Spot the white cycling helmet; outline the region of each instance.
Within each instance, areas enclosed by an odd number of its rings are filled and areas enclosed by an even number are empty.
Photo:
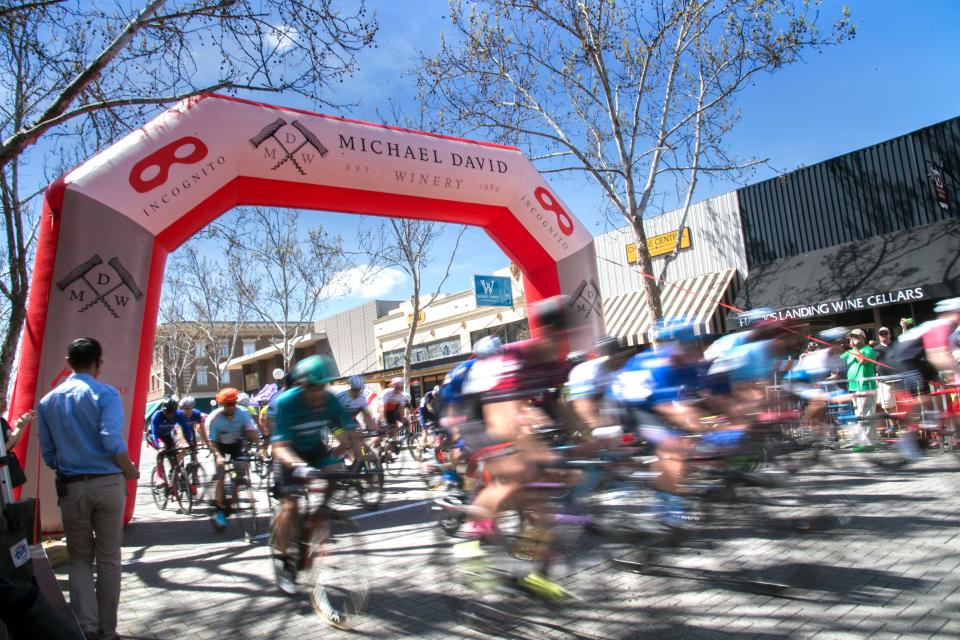
[[[190,396],[186,396],[179,400],[179,409],[185,409],[195,407],[196,403],[194,397]]]
[[[474,345],[474,350],[478,358],[486,358],[498,354],[502,349],[502,341],[496,336],[491,335],[481,339]]]
[[[365,386],[365,382],[362,376],[358,375],[349,376],[348,383],[350,389],[363,389]]]
[[[937,313],[953,313],[960,312],[960,297],[956,297],[954,298],[945,299],[940,301],[935,305],[934,310]]]
[[[237,405],[245,407],[249,407],[251,403],[249,394],[245,393],[246,392],[241,392],[238,396],[237,401]]]
[[[279,381],[284,379],[285,375],[283,369],[279,368],[275,368],[272,373],[272,376],[275,381]]]

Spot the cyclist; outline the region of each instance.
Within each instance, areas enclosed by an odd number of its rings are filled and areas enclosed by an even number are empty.
[[[273,447],[275,483],[280,500],[280,505],[274,521],[274,538],[277,550],[284,554],[288,548],[298,511],[297,481],[308,479],[314,469],[329,472],[343,469],[341,454],[351,447],[352,438],[346,433],[355,430],[356,423],[334,394],[326,387],[332,379],[329,367],[321,356],[313,355],[297,363],[293,375],[296,385],[279,396],[276,403],[276,420],[271,441]],[[296,566],[285,567],[287,575],[278,577],[278,582],[283,590],[295,594]],[[332,435],[337,437],[338,446],[332,449],[327,445]],[[359,459],[362,450],[353,446],[353,454]]]
[[[214,526],[221,530],[226,527],[227,521],[224,496],[224,483],[225,455],[233,459],[242,456],[244,440],[254,443],[258,440],[258,433],[249,413],[245,410],[238,408],[239,390],[228,387],[220,390],[216,396],[218,407],[209,416],[206,422],[208,430],[208,443],[215,459],[217,478],[215,493],[216,510],[214,514]]]
[[[348,380],[348,389],[338,395],[338,399],[352,419],[354,424],[360,424],[365,432],[376,432],[376,424],[370,412],[368,401],[364,393],[365,383],[361,375],[353,375]],[[354,429],[349,432],[351,448],[361,449],[363,445],[363,439],[359,431]]]
[[[249,394],[240,391],[238,399],[238,405],[250,415],[255,425],[259,427],[258,423],[259,419],[259,413],[253,404]]]
[[[405,427],[409,425],[407,414],[410,404],[410,398],[403,390],[403,379],[394,377],[382,395],[380,401],[380,418],[386,429],[389,436],[394,435],[397,426]]]
[[[630,414],[632,422],[647,441],[653,445],[658,459],[653,469],[661,474],[653,481],[656,501],[654,511],[660,518],[681,520],[696,517],[692,512],[688,502],[681,494],[686,472],[686,466],[681,439],[690,433],[701,431],[700,420],[702,415],[697,405],[698,393],[701,387],[701,365],[702,352],[692,324],[683,320],[659,321],[655,333],[656,347],[630,358],[611,384],[609,394],[611,399]]]
[[[476,456],[486,458],[485,470],[501,482],[487,484],[476,497],[464,527],[464,533],[471,537],[485,538],[495,533],[494,518],[503,503],[516,493],[523,483],[535,481],[540,475],[539,463],[552,459],[553,455],[535,436],[534,427],[555,423],[555,417],[559,415],[557,390],[562,388],[567,376],[567,368],[560,365],[566,344],[568,324],[567,300],[563,295],[537,302],[530,310],[531,324],[541,328],[540,337],[506,345],[498,355],[478,360],[472,367],[463,386],[465,401],[479,403],[484,432],[480,435],[469,420],[460,427],[467,447]]]
[[[178,455],[177,450],[176,435],[178,429],[181,438],[187,442],[191,449],[195,449],[195,439],[193,430],[178,410],[178,400],[174,397],[166,397],[163,401],[160,409],[154,415],[151,421],[150,435],[153,444],[160,452],[162,457],[169,458],[170,474],[166,477],[171,477],[173,469],[177,462]]]
[[[443,479],[449,489],[453,489],[462,485],[457,471],[459,464],[470,453],[465,444],[467,438],[476,444],[483,436],[485,430],[480,412],[479,404],[463,395],[463,387],[471,369],[478,360],[491,357],[500,354],[504,345],[498,336],[490,335],[479,339],[474,346],[474,357],[459,364],[447,374],[437,395],[441,408],[440,426],[450,432],[450,462],[442,471]],[[468,477],[473,473],[473,465],[468,465],[467,472]]]
[[[204,445],[208,445],[204,425],[205,415],[195,408],[195,399],[191,396],[186,396],[179,401],[179,414],[183,417],[189,428],[189,432],[193,434],[193,438],[190,442],[190,453],[192,462],[197,464],[198,442],[198,438]],[[194,485],[190,489],[195,494],[198,492],[197,481],[197,473],[194,469],[193,476]]]
[[[193,447],[194,455],[196,452],[196,438],[198,437],[203,444],[206,444],[206,433],[204,427],[206,415],[196,409],[196,402],[193,396],[185,396],[180,400],[179,405],[180,413],[196,437],[194,439],[195,446]]]

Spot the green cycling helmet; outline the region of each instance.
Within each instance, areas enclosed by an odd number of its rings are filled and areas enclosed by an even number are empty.
[[[293,376],[297,381],[310,385],[320,385],[328,383],[334,378],[331,375],[331,368],[326,359],[318,355],[312,355],[296,363],[293,372]]]

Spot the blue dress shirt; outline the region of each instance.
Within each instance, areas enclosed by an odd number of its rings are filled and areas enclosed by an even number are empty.
[[[46,465],[65,477],[87,474],[100,474],[117,473],[121,470],[112,458],[128,451],[123,436],[124,419],[121,399],[118,391],[113,387],[99,382],[90,375],[74,373],[42,399],[38,407],[39,435],[42,456]]]

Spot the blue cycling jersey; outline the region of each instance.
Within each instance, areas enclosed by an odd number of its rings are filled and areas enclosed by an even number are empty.
[[[471,369],[476,361],[476,359],[470,359],[459,364],[447,375],[441,387],[440,394],[441,399],[444,405],[458,403],[462,401],[463,393],[463,385]]]
[[[614,402],[649,410],[658,404],[692,397],[700,383],[699,368],[697,364],[679,362],[677,356],[680,350],[671,344],[656,351],[648,351],[631,357],[613,380],[607,393],[607,397]]]
[[[162,438],[167,436],[173,431],[175,427],[180,426],[187,441],[193,444],[194,438],[194,431],[188,423],[182,412],[178,411],[168,417],[163,410],[156,412],[151,421],[151,434],[154,440],[158,441]]]

